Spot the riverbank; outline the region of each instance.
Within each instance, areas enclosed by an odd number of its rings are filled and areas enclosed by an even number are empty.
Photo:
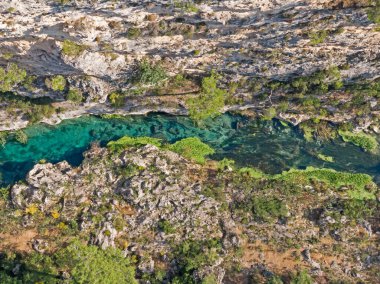
[[[293,168],[305,168],[309,166],[334,168],[338,170],[367,173],[373,176],[378,180],[380,159],[378,152],[364,151],[361,147],[337,137],[333,140],[306,140],[300,129],[276,120],[261,120],[238,115],[226,114],[204,121],[202,125],[197,125],[189,118],[185,116],[172,116],[160,114],[139,115],[120,117],[113,115],[104,117],[98,116],[88,116],[67,120],[53,126],[38,124],[24,129],[25,140],[19,142],[12,140],[8,141],[0,151],[1,171],[5,180],[12,182],[23,178],[28,170],[35,164],[42,160],[56,163],[65,160],[75,165],[79,164],[82,159],[82,153],[94,142],[103,144],[126,135],[133,136],[145,136],[161,138],[167,141],[173,142],[186,137],[198,137],[203,141],[210,144],[216,151],[214,157],[219,159],[228,158],[235,160],[239,166],[255,166],[268,173],[276,173]]]

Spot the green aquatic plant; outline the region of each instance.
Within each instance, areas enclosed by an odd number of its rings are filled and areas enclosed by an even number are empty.
[[[208,155],[214,154],[215,151],[209,146],[201,141],[199,138],[193,137],[189,137],[191,138],[186,138],[176,142],[173,144],[168,146],[168,149],[181,155],[186,158],[193,160],[198,163],[203,164],[205,161],[205,157]]]
[[[195,161],[195,162],[203,164],[205,161],[205,157],[214,153],[215,152],[211,147],[204,143],[198,138],[195,137],[185,138],[174,143],[170,145],[163,145],[161,139],[148,137],[133,137],[125,136],[116,141],[112,141],[107,144],[108,149],[112,152],[119,152],[129,147],[140,147],[149,144],[154,145],[160,148],[166,148],[183,156],[184,157]]]
[[[107,147],[110,151],[115,152],[119,152],[129,147],[140,147],[149,144],[154,145],[158,147],[161,147],[161,139],[149,137],[133,137],[125,136],[115,141],[112,141],[107,144]]]
[[[349,131],[345,131],[339,130],[338,132],[339,134],[345,142],[348,142],[360,147],[365,150],[373,152],[377,150],[379,146],[379,145],[375,137],[372,136],[361,132],[357,133],[354,133]]]
[[[9,136],[9,132],[7,131],[0,131],[0,146],[3,147],[4,147],[7,142]]]
[[[20,130],[18,130],[13,133],[14,137],[14,139],[18,142],[22,144],[26,144],[28,140],[28,136],[27,135],[24,131]]]
[[[326,162],[334,162],[334,158],[330,156],[324,155],[319,153],[318,156],[317,154],[318,159],[322,160]]]

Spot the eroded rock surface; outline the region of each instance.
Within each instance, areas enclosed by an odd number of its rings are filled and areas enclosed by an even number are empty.
[[[319,97],[324,112],[317,114],[305,108],[305,104],[287,97],[283,88],[270,89],[274,86],[260,90],[262,83],[274,81],[288,82],[300,76],[310,76],[319,70],[325,70],[333,66],[339,67],[341,80],[348,85],[360,82],[371,82],[379,77],[380,63],[378,56],[380,48],[380,34],[368,17],[368,9],[374,9],[372,4],[367,0],[335,1],[328,0],[282,1],[263,0],[259,1],[198,1],[190,6],[175,5],[169,1],[68,1],[64,6],[56,1],[27,1],[5,0],[0,2],[0,26],[2,37],[0,44],[0,66],[6,67],[11,61],[34,77],[34,88],[26,88],[22,85],[14,86],[13,91],[27,97],[51,97],[60,111],[43,121],[53,123],[86,113],[145,113],[151,111],[160,111],[185,114],[185,96],[160,96],[154,93],[144,97],[128,96],[124,107],[117,109],[108,106],[107,97],[112,91],[128,92],[135,88],[130,80],[136,69],[136,65],[144,58],[160,63],[170,75],[183,74],[196,81],[209,73],[211,69],[217,70],[223,76],[220,83],[225,89],[234,89],[232,95],[223,111],[249,109],[260,113],[271,107],[276,107],[278,117],[297,123],[318,116],[337,123],[350,121],[360,125],[362,119],[369,118],[372,122],[377,116],[377,103],[369,102],[372,98],[364,98],[370,109],[363,114],[356,115],[357,110],[344,110],[342,105],[353,98],[348,92],[323,91],[326,95]],[[64,91],[57,91],[47,88],[44,79],[63,74],[68,83]],[[1,110],[1,116],[14,116],[13,123],[7,126],[3,119],[0,125],[1,130],[21,128],[26,117],[7,113],[5,105]],[[72,87],[79,89],[86,97],[81,105],[65,103],[67,90]],[[66,39],[84,49],[72,53],[61,50]],[[287,109],[283,108],[284,95],[289,102]],[[171,92],[165,89],[163,94]]]
[[[126,256],[137,256],[138,275],[152,275],[163,267],[167,272],[165,279],[169,279],[181,269],[180,255],[173,259],[179,245],[189,242],[202,242],[217,239],[221,247],[203,253],[213,255],[212,260],[192,271],[194,279],[203,279],[207,276],[214,275],[218,283],[235,283],[239,278],[244,283],[254,275],[260,279],[268,279],[274,275],[286,275],[301,268],[308,270],[320,283],[339,277],[348,280],[377,278],[373,273],[378,265],[376,247],[379,231],[376,212],[370,210],[365,212],[347,211],[347,190],[334,188],[317,182],[313,186],[276,181],[250,177],[231,169],[217,170],[211,161],[208,165],[200,165],[185,159],[178,154],[149,145],[138,148],[132,147],[116,153],[94,145],[85,155],[85,160],[77,169],[64,162],[53,165],[49,163],[36,165],[27,176],[26,181],[18,183],[11,188],[12,215],[22,211],[22,230],[38,228],[39,234],[32,243],[35,250],[46,253],[71,238],[81,237],[102,248],[115,247],[123,249]],[[259,210],[257,202],[264,202],[272,200],[266,205]],[[233,271],[235,265],[241,267],[240,272]],[[273,204],[283,204],[280,210]],[[50,231],[41,230],[49,225]],[[374,217],[368,218],[369,211]]]

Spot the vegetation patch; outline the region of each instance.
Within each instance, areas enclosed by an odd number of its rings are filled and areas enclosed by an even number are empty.
[[[226,92],[223,90],[217,87],[218,76],[215,72],[211,72],[211,76],[203,78],[201,88],[201,92],[199,96],[194,98],[189,98],[186,102],[187,108],[188,106],[189,115],[192,119],[198,122],[202,121],[210,117],[215,117],[220,115],[225,103]]]
[[[311,45],[317,45],[324,42],[328,36],[329,34],[329,32],[325,30],[321,30],[321,31],[310,32],[309,34],[310,42]]]
[[[128,29],[127,35],[129,39],[134,39],[138,38],[141,34],[141,30],[140,29],[135,27],[132,27]]]
[[[281,174],[276,175],[272,178],[287,181],[302,183],[308,183],[312,180],[323,182],[330,186],[337,188],[344,186],[350,186],[356,190],[365,190],[367,186],[373,187],[374,185],[372,177],[366,174],[342,172],[338,172],[332,169],[321,169],[312,167],[308,167],[304,170],[293,169],[286,171]]]
[[[137,284],[135,277],[135,269],[131,260],[123,255],[121,250],[110,248],[103,250],[95,246],[87,246],[77,241],[51,255],[34,253],[20,259],[16,255],[2,256],[0,260],[1,267],[0,276],[1,283],[62,283],[60,274],[64,272],[67,273],[69,283],[92,283],[96,284],[105,283],[114,283]],[[12,269],[18,264],[20,264],[20,271],[16,275],[12,273]]]
[[[359,133],[355,133],[348,131],[342,131],[341,129],[338,133],[342,138],[345,142],[348,142],[360,147],[365,150],[368,151],[373,152],[377,150],[379,145],[375,137],[372,136],[361,132]]]
[[[170,234],[175,233],[176,230],[175,229],[168,220],[160,220],[158,223],[158,229],[166,234]]]
[[[202,241],[188,240],[184,241],[181,245],[177,246],[174,251],[174,256],[178,265],[177,275],[174,278],[171,283],[196,283],[192,276],[193,272],[200,268],[210,265],[214,264],[217,260],[222,249],[220,241],[217,239],[211,239]]]
[[[318,159],[322,160],[326,162],[334,162],[334,158],[330,156],[324,155],[319,153],[318,156],[317,154]]]
[[[288,211],[285,203],[279,199],[274,197],[267,196],[263,196],[261,197],[254,197],[252,201],[252,212],[256,218],[265,221],[272,221],[282,217],[286,217],[288,213]]]
[[[108,99],[112,106],[118,108],[123,107],[125,104],[125,94],[118,92],[112,92],[112,93],[108,95]]]
[[[376,0],[376,2],[375,7],[368,8],[367,12],[369,20],[377,24],[380,24],[380,0]]]
[[[87,46],[78,44],[72,41],[68,40],[64,40],[62,46],[62,53],[67,56],[76,57],[83,53],[87,48]]]
[[[149,144],[154,145],[158,147],[161,147],[161,139],[148,137],[134,137],[124,136],[118,140],[109,142],[107,145],[108,149],[113,152],[120,152],[125,149],[129,147],[140,147]]]
[[[136,83],[143,85],[149,85],[156,86],[162,83],[168,76],[166,72],[162,67],[161,65],[157,63],[155,64],[145,59],[143,60],[142,60],[138,66],[137,72],[133,78],[133,82]]]
[[[197,13],[199,10],[199,9],[194,3],[183,1],[175,1],[174,4],[175,7],[180,9],[184,11],[185,12],[193,13]]]
[[[13,135],[14,140],[15,140],[20,143],[22,144],[26,144],[28,140],[28,137],[26,133],[22,130],[18,130],[14,132]]]
[[[266,175],[263,172],[255,168],[249,167],[243,167],[238,170],[238,172],[240,175],[252,178],[256,178],[256,179],[264,177]]]
[[[198,163],[203,164],[205,163],[206,157],[208,155],[214,154],[215,151],[209,146],[201,141],[200,139],[195,137],[185,138],[174,143],[169,145],[163,145],[161,139],[149,137],[133,137],[125,136],[116,141],[112,141],[107,144],[107,148],[112,152],[120,152],[125,149],[129,147],[139,147],[150,144],[155,146],[175,152],[181,155],[186,158],[190,159]]]
[[[205,157],[208,155],[214,154],[215,151],[209,146],[201,141],[200,139],[195,137],[190,137],[192,138],[186,138],[176,142],[173,144],[168,146],[168,149],[196,162],[202,164],[204,164],[205,160]]]
[[[21,83],[26,79],[27,75],[26,71],[20,68],[15,64],[14,63],[10,63],[7,67],[8,68],[4,69],[0,67],[0,92],[7,92],[12,90],[12,88]]]
[[[56,75],[58,76],[54,76],[51,78],[46,78],[45,83],[45,84],[48,88],[53,90],[56,91],[64,91],[66,86],[66,79],[61,75]]]
[[[79,103],[83,101],[83,95],[80,90],[73,88],[71,88],[68,92],[66,96],[66,99],[75,103]]]

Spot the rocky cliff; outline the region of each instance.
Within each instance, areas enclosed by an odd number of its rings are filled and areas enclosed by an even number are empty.
[[[1,130],[23,128],[32,120],[53,123],[85,113],[145,113],[151,111],[161,111],[178,114],[187,114],[186,98],[199,92],[200,79],[214,70],[220,74],[219,86],[229,92],[225,107],[219,111],[236,110],[252,110],[257,116],[270,110],[271,115],[296,123],[313,118],[320,118],[338,123],[351,122],[364,129],[376,124],[378,114],[377,99],[380,88],[376,82],[379,76],[379,50],[380,34],[371,13],[377,9],[374,3],[365,0],[339,1],[320,0],[292,1],[246,1],[242,0],[228,1],[32,1],[3,0],[0,4],[0,65],[5,70],[13,63],[26,72],[26,76],[10,82],[4,91],[12,91],[21,97],[3,98],[1,102]],[[142,60],[147,60],[151,65],[159,64],[166,74],[166,79],[158,86],[147,80],[138,85],[134,79]],[[32,104],[51,103],[54,110],[35,108],[42,115],[35,117],[26,111],[23,97],[34,98],[26,102]],[[122,103],[115,104],[115,97],[109,97],[114,92],[118,93]],[[177,75],[185,77],[179,85],[173,79]]]

